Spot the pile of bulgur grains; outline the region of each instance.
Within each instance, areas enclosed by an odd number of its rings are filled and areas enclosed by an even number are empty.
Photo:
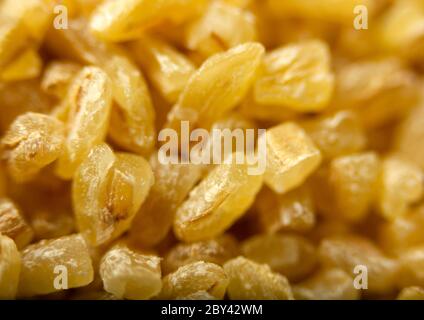
[[[0,0],[0,298],[88,299],[424,299],[424,107],[423,92],[424,48],[424,0],[20,0]],[[191,128],[266,129],[266,169],[263,175],[248,175],[248,166],[235,163],[196,165],[191,163],[169,164],[158,161],[158,132],[164,128],[179,130],[181,121],[189,121]],[[359,14],[363,14],[361,23],[368,28],[355,28]]]

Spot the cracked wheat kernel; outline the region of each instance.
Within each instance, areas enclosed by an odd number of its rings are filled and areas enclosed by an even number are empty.
[[[33,236],[33,232],[31,228],[27,223],[24,218],[21,214],[20,211],[12,201],[6,198],[0,198],[0,233],[10,238],[15,242],[17,247],[20,249],[24,247],[31,242]]]
[[[155,115],[149,91],[143,75],[135,65],[125,55],[118,52],[108,57],[109,52],[105,52],[101,64],[106,72],[112,80],[113,96],[117,103],[113,105],[109,130],[109,136],[113,142],[125,149],[139,154],[146,155],[150,153],[155,143],[155,129],[154,125]]]
[[[402,122],[395,138],[395,147],[396,151],[403,157],[414,163],[419,166],[424,170],[424,148],[422,147],[422,143],[424,140],[424,103],[421,103],[418,107],[413,110]]]
[[[385,49],[417,62],[420,63],[423,56],[423,48],[424,44],[423,40],[424,32],[422,25],[424,22],[424,4],[422,0],[412,0],[408,1],[395,1],[392,7],[385,12],[379,23],[379,40]]]
[[[254,86],[254,95],[256,102],[266,105],[281,105],[289,109],[300,112],[320,111],[327,107],[333,91],[334,81],[334,77],[330,70],[330,54],[329,49],[325,43],[318,41],[309,41],[294,45],[289,45],[273,51],[267,54],[264,59],[263,74],[260,75]]]
[[[51,240],[43,240],[37,243],[27,246],[22,252],[22,265],[18,292],[18,296],[23,297],[28,297],[56,292],[62,289],[55,289],[55,277],[59,274],[55,271],[57,266],[64,266],[67,271],[68,288],[74,288],[88,285],[93,279],[93,270],[90,256],[89,249],[82,236],[76,234]]]
[[[16,19],[9,18],[1,14],[0,27],[0,72],[13,58],[18,52],[24,48],[26,40],[28,42],[28,36],[22,23],[22,22]]]
[[[214,54],[221,52],[238,45],[257,40],[257,36],[255,16],[251,13],[238,7],[222,1],[212,1],[201,18],[194,22],[188,27],[188,31],[186,37],[186,44],[189,49],[199,52],[203,56],[208,57]]]
[[[271,235],[260,235],[254,236],[246,240],[242,244],[242,251],[244,256],[249,259],[258,263],[269,265],[273,271],[280,273],[286,277],[291,281],[297,281],[301,280],[311,273],[315,268],[317,264],[317,259],[316,248],[305,238],[295,235],[286,235],[275,234]]]
[[[148,247],[156,245],[163,240],[172,228],[173,220],[178,207],[188,195],[191,190],[201,177],[202,173],[201,167],[189,164],[162,164],[158,162],[154,165],[155,182],[146,200],[138,212],[133,222],[130,232],[131,238],[136,240],[138,244]]]
[[[322,265],[329,267],[336,267],[342,269],[349,274],[352,274],[355,267],[359,265],[363,265],[367,268],[368,282],[368,291],[372,294],[384,293],[391,292],[395,289],[397,277],[399,269],[398,262],[385,256],[370,240],[357,236],[347,235],[345,236],[338,236],[327,238],[322,241],[318,251]]]
[[[134,58],[146,72],[148,76],[156,88],[168,102],[174,103],[178,100],[178,96],[184,88],[190,77],[195,71],[195,67],[193,63],[171,46],[157,37],[147,36],[143,37],[129,44],[129,46]]]
[[[254,79],[264,53],[264,48],[261,44],[253,42],[240,45],[233,48],[227,51],[213,56],[204,62],[202,66],[192,75],[181,94],[177,103],[173,108],[168,115],[168,122],[166,127],[171,128],[179,128],[181,121],[185,120],[190,121],[193,126],[209,127],[237,105],[246,94]]]
[[[380,163],[375,153],[365,153],[361,154],[338,158],[332,162],[330,172],[330,181],[333,183],[335,190],[339,190],[337,194],[338,207],[344,216],[354,219],[358,216],[361,217],[366,213],[375,196],[374,192],[376,184],[376,180],[380,169]],[[351,210],[348,209],[350,205]]]
[[[403,252],[407,249],[414,246],[424,244],[424,234],[422,231],[424,227],[424,207],[420,206],[407,214],[392,221],[388,221],[379,226],[378,239],[379,237],[379,243],[386,252],[393,254],[398,254]]]
[[[44,167],[56,160],[60,155],[63,143],[63,131],[61,122],[52,117],[43,114],[28,112],[16,118],[1,141],[1,147],[9,172],[14,179],[18,181],[24,181],[32,178]]]
[[[0,79],[6,82],[10,82],[19,81],[36,78],[40,75],[42,68],[42,61],[39,55],[36,50],[32,49],[27,49],[27,50],[18,55],[15,59],[8,64],[0,74]]]
[[[91,35],[86,29],[85,20],[69,20],[69,28],[65,30],[51,30],[47,37],[47,44],[56,55],[62,58],[75,60],[87,64],[93,64],[101,68],[109,77],[112,85],[113,97],[115,102],[112,107],[111,120],[108,133],[111,140],[120,147],[139,154],[147,155],[151,152],[155,142],[155,114],[147,84],[142,73],[131,60],[127,52],[120,47],[109,43],[105,43]]]
[[[304,232],[312,229],[315,225],[316,221],[314,203],[309,188],[301,187],[282,195],[276,194],[267,188],[263,188],[256,199],[255,206],[257,213],[256,215],[258,223],[259,230],[266,233],[276,233],[280,231],[291,231]]]
[[[379,170],[379,159],[375,153],[365,153],[361,154],[336,158],[330,165],[330,174],[329,178],[336,196],[336,201],[339,212],[342,216],[352,220],[361,219],[367,212],[375,196],[375,191]]]
[[[261,121],[271,121],[273,124],[275,121],[282,122],[292,120],[294,120],[301,116],[301,113],[299,113],[279,104],[266,105],[256,102],[252,92],[250,92],[242,103],[239,110],[241,114],[249,118]]]
[[[91,17],[90,26],[91,31],[100,38],[111,41],[122,41],[134,39],[139,37],[143,30],[161,21],[170,19],[175,21],[182,22],[188,18],[190,18],[200,12],[203,8],[206,1],[202,0],[161,0],[157,1],[143,0],[122,0],[118,1],[108,0],[98,6]]]
[[[237,241],[231,236],[226,234],[211,240],[202,241],[186,244],[179,244],[169,250],[164,259],[162,265],[164,274],[170,273],[185,265],[199,261],[203,261],[217,264],[218,265],[223,265],[226,261],[239,255],[239,250]]]
[[[277,193],[281,194],[289,191],[301,185],[311,173],[317,169],[321,162],[322,158],[321,154],[313,142],[307,135],[304,130],[296,124],[291,122],[287,122],[267,130],[266,137],[266,143],[267,147],[266,160],[267,164],[264,178],[267,185]]]
[[[108,76],[101,69],[94,67],[86,67],[77,75],[70,88],[66,103],[68,104],[67,121],[67,131],[63,150],[57,164],[57,174],[63,178],[68,179],[72,178],[76,170],[87,155],[92,147],[102,142],[105,138],[107,131],[112,101],[112,91]]]
[[[302,122],[300,124],[304,129],[320,150],[324,159],[331,159],[336,157],[354,153],[361,151],[365,147],[366,141],[366,135],[357,116],[352,111],[341,111],[329,116],[323,116],[319,118]]]
[[[294,286],[293,290],[295,298],[301,300],[356,300],[360,298],[360,291],[353,286],[353,279],[350,274],[340,269],[334,268],[320,271],[300,284]]]
[[[41,87],[43,91],[60,99],[60,98],[65,97],[70,86],[74,79],[81,69],[80,65],[71,61],[61,60],[56,60],[47,65],[44,72],[43,76],[41,80]]]
[[[259,264],[243,257],[239,257],[229,261],[224,265],[224,269],[228,276],[229,280],[227,292],[231,300],[253,300],[257,299],[262,300],[293,300],[293,295],[288,280],[283,276],[272,272],[269,266],[264,264]]]
[[[215,264],[199,261],[181,267],[174,272],[166,276],[163,280],[163,286],[162,291],[159,296],[160,299],[184,299],[200,292],[205,292],[218,299],[223,299],[227,288],[228,282],[227,276],[222,267]]]
[[[13,240],[6,236],[0,233],[0,300],[5,299],[13,299],[16,297],[19,281],[21,265],[21,257],[19,252]]]
[[[137,252],[129,248],[122,244],[118,244],[110,249],[103,257],[100,264],[100,273],[105,290],[119,299],[132,299],[136,300],[147,299],[154,297],[160,292],[162,287],[160,258],[156,256],[148,255]]]
[[[210,172],[191,192],[187,200],[178,208],[174,222],[174,231],[177,237],[186,242],[190,242],[209,239],[214,237],[220,234],[229,228],[237,219],[241,217],[252,204],[257,193],[262,185],[262,176],[258,175],[250,175],[248,171],[250,166],[245,163],[241,164],[237,164],[237,153],[230,155],[232,163],[224,163],[219,165]]]
[[[324,168],[315,175],[312,179],[312,188],[316,204],[324,214],[344,220],[352,222],[356,222],[365,218],[368,213],[370,208],[377,196],[378,179],[380,170],[380,161],[377,154],[373,152],[366,152],[339,157],[332,160],[328,168]]]
[[[394,58],[385,58],[376,60],[368,60],[344,64],[336,70],[336,88],[332,104],[333,109],[340,109],[338,108],[350,109],[356,113],[365,127],[370,128],[377,128],[402,118],[414,107],[419,100],[419,85],[415,74],[404,66],[401,60]],[[391,103],[396,100],[395,104]]]
[[[410,205],[421,199],[424,193],[424,176],[422,170],[413,164],[396,157],[391,156],[383,161],[379,189],[379,205],[382,215],[390,220],[406,214]]]
[[[28,36],[37,46],[42,40],[49,27],[52,12],[53,12],[51,5],[46,0],[27,0],[23,1],[5,0],[1,2],[0,11],[4,16],[17,20],[22,24]],[[20,40],[22,39],[16,38],[13,40]]]
[[[118,237],[128,230],[137,211],[145,199],[154,181],[153,173],[148,162],[141,157],[133,154],[119,153],[115,154],[106,144],[100,144],[92,149],[77,171],[74,177],[72,190],[73,196],[73,203],[79,230],[91,245],[97,246],[109,242]]]

